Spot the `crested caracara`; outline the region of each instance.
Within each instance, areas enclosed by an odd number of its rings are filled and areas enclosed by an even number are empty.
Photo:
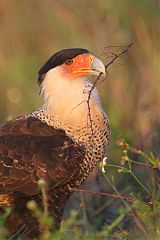
[[[78,188],[82,182],[86,179],[95,166],[97,162],[103,159],[106,147],[109,141],[110,132],[108,120],[106,115],[102,108],[97,89],[91,87],[93,86],[88,79],[90,75],[105,75],[105,67],[103,63],[86,49],[74,48],[76,49],[65,49],[58,52],[51,56],[38,72],[38,82],[40,87],[40,91],[44,98],[44,103],[41,108],[33,112],[17,118],[0,126],[0,191],[3,193],[0,198],[0,202],[8,204],[11,200],[14,207],[11,216],[9,216],[7,223],[8,228],[11,233],[16,232],[23,224],[24,228],[24,238],[30,238],[39,234],[39,228],[38,223],[31,211],[27,209],[26,204],[31,199],[35,200],[40,208],[42,208],[42,198],[41,193],[37,185],[38,179],[44,179],[47,184],[48,212],[54,217],[57,228],[59,227],[65,205],[72,193],[72,189]]]

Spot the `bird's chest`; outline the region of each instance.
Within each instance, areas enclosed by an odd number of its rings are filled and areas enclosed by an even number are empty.
[[[100,126],[93,122],[92,124],[93,132],[92,132],[90,140],[87,142],[86,146],[86,150],[84,158],[79,164],[79,168],[77,173],[76,171],[76,174],[73,174],[73,176],[70,182],[69,183],[69,187],[71,188],[75,188],[79,187],[82,182],[87,178],[94,168],[98,162],[102,160],[104,156],[106,147],[108,145],[110,134],[110,132],[108,120],[107,118],[103,119],[103,125],[102,122]],[[80,135],[83,136],[83,134]]]
[[[72,166],[72,177],[69,181],[69,187],[75,188],[79,186],[88,176],[95,166],[97,162],[101,161],[104,156],[106,146],[108,145],[110,135],[110,131],[108,119],[104,112],[101,112],[99,109],[95,108],[90,110],[90,115],[85,122],[83,120],[82,122],[78,121],[78,124],[74,124],[74,121],[72,121],[73,125],[65,122],[61,123],[62,122],[57,121],[56,117],[52,115],[46,115],[43,111],[36,113],[36,117],[37,117],[42,121],[46,122],[47,124],[56,128],[60,128],[65,130],[66,135],[74,141],[78,146],[83,146],[85,150],[85,154],[83,158],[79,162],[78,159],[75,163],[75,166]]]

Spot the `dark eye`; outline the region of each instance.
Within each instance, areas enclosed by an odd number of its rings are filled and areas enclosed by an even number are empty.
[[[65,61],[65,65],[71,65],[73,62],[73,60],[71,59],[69,59]]]

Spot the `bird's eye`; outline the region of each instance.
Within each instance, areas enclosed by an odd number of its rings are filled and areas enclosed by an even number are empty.
[[[93,57],[90,57],[91,64],[93,61]]]
[[[71,65],[73,62],[73,60],[71,59],[69,59],[65,61],[65,65]]]

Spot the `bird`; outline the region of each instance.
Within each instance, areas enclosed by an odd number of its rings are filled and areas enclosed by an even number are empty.
[[[110,138],[110,130],[108,118],[102,107],[98,91],[90,79],[90,76],[98,77],[99,76],[105,77],[105,66],[102,61],[87,49],[77,48],[70,48],[61,50],[52,55],[40,69],[38,73],[38,82],[40,89],[40,95],[42,95],[44,100],[42,106],[33,112],[18,117],[0,126],[0,190],[2,194],[0,198],[0,202],[9,205],[11,200],[14,207],[7,221],[7,227],[9,232],[13,234],[23,225],[24,226],[23,239],[28,238],[35,237],[40,234],[40,225],[34,215],[26,206],[28,200],[34,200],[41,209],[42,207],[42,194],[37,184],[40,179],[44,180],[46,184],[47,200],[49,214],[54,217],[56,229],[60,228],[64,208],[68,200],[73,193],[72,189],[78,189],[95,167],[98,162],[102,161]]]

